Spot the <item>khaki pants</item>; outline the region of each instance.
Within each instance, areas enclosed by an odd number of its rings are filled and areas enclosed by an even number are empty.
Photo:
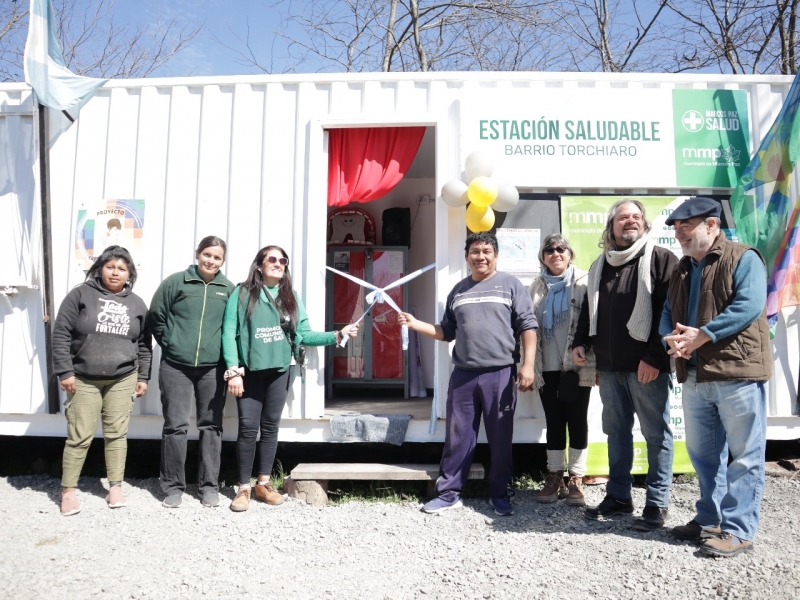
[[[123,482],[127,450],[127,436],[129,421],[135,398],[135,388],[139,374],[135,371],[122,379],[106,380],[94,380],[76,376],[76,393],[68,395],[68,400],[65,406],[65,415],[67,419],[67,439],[63,455],[62,480],[62,487],[71,488],[77,487],[78,481],[88,450],[97,427],[98,419],[102,418],[102,426],[105,443],[105,461],[109,482],[117,484]]]

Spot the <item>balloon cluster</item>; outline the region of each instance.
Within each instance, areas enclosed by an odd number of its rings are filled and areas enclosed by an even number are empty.
[[[458,208],[468,204],[465,220],[470,231],[474,232],[489,231],[495,224],[495,211],[508,212],[518,204],[519,198],[518,190],[514,186],[505,184],[499,184],[491,179],[494,166],[492,157],[485,152],[475,151],[468,156],[465,163],[465,172],[468,184],[460,179],[451,180],[444,184],[442,191],[442,200],[451,207]]]

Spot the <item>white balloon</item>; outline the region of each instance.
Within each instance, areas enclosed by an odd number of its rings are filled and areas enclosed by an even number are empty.
[[[481,151],[475,151],[467,156],[465,164],[465,171],[468,181],[471,181],[475,178],[480,176],[491,177],[494,166],[494,162],[491,154]]]
[[[442,192],[442,200],[449,206],[456,208],[465,206],[469,201],[467,195],[468,185],[459,179],[455,179],[447,182],[443,185]]]
[[[504,184],[498,185],[498,194],[496,199],[492,205],[493,210],[501,212],[507,212],[516,207],[519,201],[519,192],[515,186]]]

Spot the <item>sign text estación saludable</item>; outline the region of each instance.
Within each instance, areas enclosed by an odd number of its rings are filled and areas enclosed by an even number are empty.
[[[538,120],[479,120],[479,139],[484,140],[527,140],[560,141],[563,128],[565,141],[630,141],[643,142],[660,141],[660,121],[568,120],[562,122],[558,120],[547,120],[543,118]],[[637,151],[636,146],[619,144],[506,144],[504,154],[509,155],[555,155],[614,156],[635,156]]]

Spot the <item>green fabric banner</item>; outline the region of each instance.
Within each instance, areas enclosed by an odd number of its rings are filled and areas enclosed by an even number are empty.
[[[686,197],[666,196],[561,196],[561,223],[563,235],[568,239],[576,254],[574,262],[581,269],[588,270],[601,251],[598,244],[604,231],[609,209],[617,201],[627,197],[634,198],[644,204],[646,217],[652,224],[651,234],[655,237],[657,245],[670,249],[680,257],[682,253],[672,227],[667,227],[664,222],[671,212],[684,201]],[[607,445],[602,431],[601,408],[595,403],[599,401],[599,392],[594,387],[589,415],[590,440],[586,474],[595,475],[608,475]],[[675,381],[670,400],[670,419],[674,442],[674,454],[673,469],[675,473],[690,473],[694,471],[686,451],[681,389]],[[632,474],[646,474],[648,467],[646,445],[637,421],[634,427],[634,457]]]

